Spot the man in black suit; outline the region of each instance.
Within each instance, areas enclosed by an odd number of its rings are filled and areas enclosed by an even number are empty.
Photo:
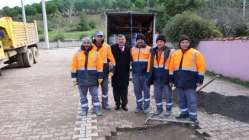
[[[131,59],[130,52],[130,46],[129,48],[126,44],[126,39],[124,35],[118,35],[117,42],[117,43],[111,46],[111,48],[114,58],[116,62],[116,66],[114,70],[114,74],[112,78],[112,82],[114,98],[116,105],[115,110],[119,110],[121,105],[123,110],[128,111],[127,105],[128,101],[127,97],[128,95],[129,76],[130,70],[130,63]]]

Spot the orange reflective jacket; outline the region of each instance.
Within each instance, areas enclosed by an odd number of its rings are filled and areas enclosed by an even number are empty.
[[[92,48],[87,51],[88,50],[80,50],[76,53],[74,55],[72,59],[71,68],[71,77],[73,78],[77,78],[77,81],[79,85],[88,86],[92,86],[97,85],[97,80],[98,78],[102,78],[103,66],[103,62],[100,55],[98,53],[95,49]]]
[[[147,66],[147,71],[148,75],[149,73],[153,74],[148,76],[153,76],[154,80],[155,81],[159,81],[166,84],[169,82],[169,70],[168,70],[171,57],[174,51],[174,49],[169,49],[167,46],[162,52],[158,51],[158,47],[156,47],[152,49],[149,59],[148,68]],[[153,61],[153,63],[149,62],[152,61]],[[155,58],[152,60],[150,59]],[[167,58],[167,59],[165,58],[166,56]],[[152,63],[152,67],[151,65]]]
[[[191,48],[184,52],[180,49],[179,49],[173,53],[172,58],[170,62],[169,69],[171,75],[173,75],[174,79],[174,83],[176,87],[183,88],[196,88],[196,84],[198,83],[202,84],[204,79],[205,67],[205,61],[203,56],[198,50]]]
[[[108,76],[107,75],[109,72],[109,64],[107,63],[111,62],[111,63],[115,68],[116,63],[114,58],[110,47],[107,43],[103,43],[101,47],[98,48],[94,43],[93,45],[94,49],[98,51],[98,52],[101,57],[104,64],[103,68],[103,72],[104,76]]]
[[[145,48],[141,48],[133,47],[131,48],[132,64],[132,70],[133,74],[136,74],[141,75],[146,74],[146,71],[148,63],[150,53],[150,49],[152,49],[148,46],[143,47]]]

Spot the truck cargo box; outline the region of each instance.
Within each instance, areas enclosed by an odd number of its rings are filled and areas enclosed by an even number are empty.
[[[137,34],[142,33],[145,35],[147,44],[152,46],[155,42],[155,27],[156,17],[154,13],[148,13],[134,12],[128,11],[130,12],[106,12],[106,23],[107,41],[110,45],[111,44],[115,43],[116,38],[118,34],[123,34],[126,36],[127,40],[127,44],[131,46],[134,46]]]
[[[15,22],[9,17],[3,17],[1,18],[0,19],[0,69],[8,65],[13,63],[17,63],[19,67],[31,67],[32,65],[33,64],[38,62],[38,50],[37,43],[39,42],[37,28],[36,22],[33,23]]]
[[[5,35],[1,38],[4,49],[6,49],[6,50],[19,48],[25,46],[30,46],[30,45],[38,43],[39,40],[37,31],[37,27],[36,22],[32,23],[17,22],[11,21],[13,20],[9,17],[4,17],[0,18],[0,34],[1,34]]]

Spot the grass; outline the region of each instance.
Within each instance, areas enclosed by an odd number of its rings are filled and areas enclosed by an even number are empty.
[[[229,82],[243,86],[247,88],[249,88],[249,81],[244,81],[237,78],[233,78],[221,75],[220,76],[219,80],[220,79],[225,81],[229,81]],[[217,75],[215,72],[207,71],[206,74],[210,76],[214,76]]]
[[[100,30],[104,31],[105,27],[100,15],[99,14],[97,15],[87,15],[88,22],[89,21],[94,21],[96,24],[96,28],[88,31],[80,31],[66,32],[66,29],[71,27],[70,26],[66,21],[63,27],[62,25],[59,29],[54,29],[53,31],[49,31],[49,40],[51,41],[55,41],[57,37],[58,38],[61,37],[65,39],[63,40],[79,40],[83,35],[85,36],[89,36],[89,37],[93,35],[95,31]],[[72,20],[72,22],[78,23],[79,19],[79,17],[73,17]],[[44,40],[44,36],[43,34],[39,34],[39,37],[41,41]],[[42,23],[40,23],[41,28],[43,28]],[[67,19],[62,19],[65,20]]]
[[[85,31],[78,31],[72,32],[56,31],[50,31],[49,34],[49,39],[50,41],[54,41],[57,37],[58,35],[62,35],[64,38],[64,40],[79,40],[83,35],[91,37],[89,36],[92,36],[97,29],[91,29],[93,30]],[[44,37],[43,37],[44,35],[43,34],[39,34],[40,41],[41,39],[42,41]]]
[[[80,39],[81,36],[82,38],[82,35],[89,35],[89,31],[84,32],[80,31],[75,31],[77,32],[66,32],[62,34],[64,35],[65,39]]]

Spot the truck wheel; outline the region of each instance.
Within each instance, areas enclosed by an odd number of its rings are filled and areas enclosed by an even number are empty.
[[[27,50],[24,54],[23,52],[23,56],[24,66],[27,67],[31,67],[34,61],[33,55],[31,49],[27,49]]]
[[[23,67],[24,65],[22,53],[19,53],[17,56],[17,62],[19,67]]]
[[[38,58],[39,54],[37,47],[32,47],[31,49],[33,56],[34,60],[34,64],[38,62]]]

